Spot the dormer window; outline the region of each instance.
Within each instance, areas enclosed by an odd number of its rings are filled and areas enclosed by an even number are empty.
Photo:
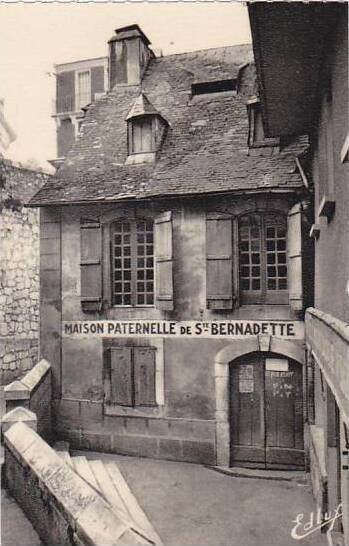
[[[237,87],[237,79],[226,79],[224,80],[219,80],[204,82],[198,82],[192,84],[192,96],[199,95],[204,95],[209,94],[235,91],[236,93]]]
[[[264,147],[269,146],[279,146],[279,138],[269,138],[265,137],[263,123],[262,114],[259,102],[254,101],[254,102],[248,105],[249,127],[249,131],[248,144],[250,148]]]
[[[154,147],[153,136],[153,127],[152,129],[153,118],[150,116],[145,116],[134,119],[128,123],[129,137],[128,146],[129,154],[146,153],[155,151]]]
[[[136,100],[126,119],[128,132],[128,157],[125,164],[151,163],[155,161],[156,157],[156,152],[160,149],[165,133],[166,128],[168,124],[158,111],[154,107],[143,93],[136,99]]]

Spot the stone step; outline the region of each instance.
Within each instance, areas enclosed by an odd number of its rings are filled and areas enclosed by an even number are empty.
[[[128,512],[133,520],[138,524],[141,529],[144,529],[146,536],[150,538],[155,544],[161,546],[162,542],[159,536],[143,510],[140,506],[137,500],[133,494],[121,472],[116,464],[111,462],[106,462],[105,467],[113,483],[115,488],[119,493],[123,500]]]
[[[95,490],[99,491],[99,486],[95,478],[88,461],[85,456],[75,456],[71,458],[73,468],[77,474],[92,486]]]
[[[136,523],[130,516],[130,515],[119,491],[115,486],[104,464],[101,460],[89,460],[89,464],[90,470],[93,476],[98,489],[113,508],[117,514],[124,518],[129,524]]]

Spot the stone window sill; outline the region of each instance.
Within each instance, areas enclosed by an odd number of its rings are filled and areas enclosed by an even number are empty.
[[[129,417],[164,417],[164,406],[157,406],[147,407],[143,406],[135,407],[129,407],[106,403],[104,407],[104,414],[108,416]]]

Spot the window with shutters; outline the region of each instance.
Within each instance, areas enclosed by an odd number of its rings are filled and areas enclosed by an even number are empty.
[[[242,216],[239,220],[239,260],[240,294],[242,303],[288,303],[287,255],[286,243],[287,239],[287,221],[284,216],[273,214],[262,214],[255,213]]]
[[[146,153],[155,151],[153,134],[152,127],[153,118],[149,116],[146,116],[134,119],[129,123],[129,154]]]
[[[144,347],[138,346],[122,346],[110,348],[110,404],[132,407],[141,406],[157,406],[156,397],[155,379],[156,375],[156,348],[148,346]]]
[[[154,236],[153,221],[148,219],[134,219],[130,220],[119,220],[113,223],[111,227],[111,258],[112,302],[115,306],[150,306],[154,305]]]

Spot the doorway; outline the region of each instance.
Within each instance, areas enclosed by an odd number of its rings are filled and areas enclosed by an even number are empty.
[[[251,353],[240,358],[230,366],[230,462],[231,466],[242,466],[254,468],[296,470],[304,469],[303,405],[303,394],[302,365],[295,361],[282,355],[271,353]]]

